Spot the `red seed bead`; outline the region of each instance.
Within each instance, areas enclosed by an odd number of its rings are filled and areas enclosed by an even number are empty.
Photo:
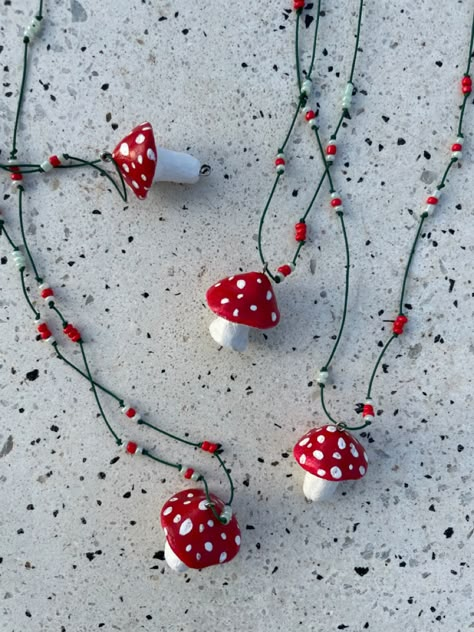
[[[53,167],[58,167],[61,165],[61,161],[57,155],[51,155],[48,160]]]
[[[126,451],[131,454],[135,454],[137,452],[137,448],[138,448],[137,444],[134,442],[129,441],[126,446]]]
[[[373,416],[374,416],[374,408],[373,406],[369,404],[365,404],[363,407],[363,408],[362,416],[364,417],[368,415]]]
[[[293,5],[293,9],[296,11],[304,8],[305,4],[305,0],[294,0]]]
[[[23,176],[22,174],[18,172],[13,172],[15,173],[11,173],[10,177],[12,181],[21,181],[23,180]]]
[[[280,273],[285,277],[290,275],[292,271],[292,268],[287,264],[281,266],[277,269],[279,273]]]
[[[45,328],[45,329],[40,332],[40,335],[43,340],[45,340],[49,339],[52,335],[48,327]]]
[[[452,145],[451,150],[454,152],[458,152],[462,151],[462,145],[458,143],[456,143]]]
[[[307,231],[307,227],[305,222],[300,222],[295,225],[295,240],[298,242],[302,242],[306,241]]]
[[[81,340],[81,336],[78,330],[70,324],[68,324],[63,330],[66,335],[74,342],[78,342]]]
[[[463,76],[461,83],[464,86],[468,85],[471,86],[472,84],[472,80],[470,76],[468,75],[464,75],[466,76]]]
[[[132,408],[129,408],[125,414],[128,418],[133,418],[136,414],[136,410]]]
[[[41,291],[41,297],[44,299],[54,296],[54,291],[50,288],[46,288]]]
[[[192,468],[187,468],[183,474],[184,478],[189,479],[191,479],[193,474],[194,474],[194,469]]]
[[[342,205],[342,200],[339,198],[333,198],[331,201],[331,206],[333,207],[337,207]]]
[[[207,452],[214,453],[217,451],[220,446],[220,444],[207,441],[203,441],[200,446],[202,450]]]
[[[393,324],[393,333],[399,335],[403,333],[405,324],[409,321],[405,315],[398,315]]]
[[[436,205],[438,202],[439,201],[437,197],[433,196],[429,196],[427,199],[427,204],[434,205]]]
[[[315,112],[313,110],[309,110],[305,115],[306,122],[307,121],[313,120],[316,116]]]
[[[277,158],[275,161],[275,165],[277,166],[281,165],[285,165],[286,164],[284,159],[282,158]]]
[[[337,151],[337,147],[335,144],[331,144],[326,147],[326,154],[329,155],[336,155]]]

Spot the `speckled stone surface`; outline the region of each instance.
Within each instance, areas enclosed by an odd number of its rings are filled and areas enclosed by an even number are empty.
[[[286,129],[294,102],[293,19],[287,17],[290,2],[186,2],[49,0],[42,37],[34,45],[19,141],[20,158],[36,163],[61,150],[92,159],[144,119],[150,120],[164,146],[188,150],[213,166],[212,176],[194,187],[160,186],[143,203],[133,198],[124,206],[102,178],[82,170],[27,179],[26,229],[39,264],[65,311],[85,335],[94,374],[167,429],[223,442],[237,487],[235,506],[243,533],[241,554],[230,564],[184,575],[175,574],[164,564],[159,512],[164,500],[185,485],[174,472],[118,452],[98,417],[88,387],[37,342],[5,239],[0,242],[0,629],[5,632],[180,631],[310,631],[465,632],[474,627],[472,599],[472,377],[474,362],[472,259],[474,247],[473,109],[467,106],[464,166],[453,170],[449,188],[422,238],[408,289],[408,335],[394,344],[375,385],[377,421],[362,439],[371,460],[367,477],[341,488],[334,501],[318,506],[306,503],[301,492],[302,472],[290,455],[295,439],[322,420],[315,377],[329,350],[341,316],[344,244],[325,195],[309,221],[310,238],[295,276],[277,289],[282,322],[265,337],[257,332],[245,356],[217,349],[206,331],[213,315],[204,306],[204,292],[214,280],[238,270],[257,269],[256,232],[259,213],[271,185],[274,153]],[[353,117],[341,137],[335,180],[346,201],[347,224],[353,250],[350,323],[335,362],[328,403],[335,415],[357,422],[354,406],[364,398],[368,375],[395,310],[403,266],[416,224],[414,217],[445,165],[454,139],[459,92],[458,79],[464,69],[472,3],[429,0],[395,2],[366,2]],[[326,140],[335,122],[352,47],[356,4],[335,0],[324,4],[315,78],[322,133]],[[272,266],[287,261],[292,248],[289,236],[320,172],[314,141],[300,123],[288,152],[288,173],[269,216],[266,247]],[[2,0],[0,9],[1,161],[7,159],[19,81],[22,30],[36,7],[33,1]],[[107,409],[124,435],[203,469],[216,493],[226,494],[225,481],[209,460],[132,426],[107,402]],[[19,236],[15,202],[2,175],[1,209],[14,236]],[[309,28],[302,45],[309,51]]]

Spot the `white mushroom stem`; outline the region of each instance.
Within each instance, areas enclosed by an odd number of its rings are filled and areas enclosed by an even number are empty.
[[[157,146],[157,164],[153,182],[165,181],[186,184],[195,184],[199,179],[201,164],[196,158],[189,154],[177,152],[163,148]]]
[[[327,500],[333,495],[339,483],[336,481],[331,481],[320,478],[308,472],[305,475],[303,486],[303,492],[307,499],[314,502]]]
[[[242,352],[247,348],[248,343],[249,327],[245,325],[234,323],[219,317],[211,323],[209,330],[212,337],[218,344],[231,349]]]
[[[165,554],[165,559],[169,567],[173,570],[177,572],[183,572],[189,569],[180,559],[174,552],[166,540],[164,552]]]

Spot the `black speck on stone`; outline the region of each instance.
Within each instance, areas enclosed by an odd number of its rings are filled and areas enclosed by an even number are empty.
[[[92,214],[97,215],[101,215],[101,211],[97,209],[94,209],[92,212]]]
[[[142,292],[142,295],[144,298],[148,298],[149,297],[149,293],[148,292],[144,292],[143,294]]]
[[[189,33],[189,29],[183,29],[182,32],[183,35],[187,35]]]
[[[434,63],[439,67],[442,67],[443,63],[443,62],[439,60]]]
[[[120,458],[121,457],[117,456],[113,458],[112,458],[110,462],[111,466],[112,465],[118,462]]]
[[[86,556],[89,561],[92,561],[94,559],[95,555],[93,552],[88,552],[87,551]]]
[[[454,532],[454,530],[451,526],[444,531],[444,534],[447,539],[451,538]]]
[[[126,498],[127,499],[131,497],[131,492],[130,491],[126,492],[124,495],[123,493],[123,498]]]
[[[248,66],[248,64],[244,62],[242,62],[241,65],[242,68],[247,68]]]
[[[405,145],[406,143],[405,139],[401,138],[398,138],[397,143],[397,145],[402,146],[400,145]]]
[[[26,376],[27,380],[32,381],[36,380],[38,378],[39,374],[38,368],[29,372],[27,372]]]
[[[159,550],[153,555],[153,559],[157,559],[161,561],[164,561],[165,557],[164,552],[163,550]]]
[[[6,264],[8,260],[7,257],[3,256],[2,256],[0,260],[0,262],[3,266],[4,265]]]
[[[462,444],[458,444],[457,449],[458,452],[462,452],[464,450],[464,446]]]
[[[383,115],[382,114],[382,118],[384,122],[388,122],[390,119],[390,117]]]
[[[27,510],[34,510],[34,506],[33,504],[29,504],[27,507]]]
[[[53,424],[52,426],[51,424],[50,430],[54,432],[58,432],[59,430],[58,426],[57,426]]]
[[[106,478],[106,474],[103,472],[99,472],[98,474],[98,478],[103,480],[104,479]]]
[[[367,567],[355,567],[354,569],[357,574],[362,577],[363,576],[364,576],[369,572],[369,568]]]
[[[424,150],[423,154],[425,159],[429,160],[431,158],[431,154],[428,151]]]
[[[108,83],[104,83],[103,85],[102,83],[101,89],[104,91],[108,90],[109,86],[109,84]]]

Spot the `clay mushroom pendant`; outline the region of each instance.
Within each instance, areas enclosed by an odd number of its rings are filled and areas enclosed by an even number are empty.
[[[220,345],[238,351],[244,351],[248,344],[249,328],[266,329],[274,327],[278,324],[280,316],[276,300],[271,283],[265,274],[257,272],[250,272],[232,276],[221,280],[208,289],[206,296],[208,306],[219,317],[212,322],[209,328],[212,337]]]
[[[190,569],[200,569],[210,566],[229,562],[236,556],[240,548],[241,537],[238,523],[234,515],[230,518],[226,525],[217,520],[209,506],[205,493],[202,489],[188,489],[178,493],[167,501],[164,505],[161,512],[161,523],[166,537],[165,552],[165,558],[169,566],[175,571],[182,572]],[[215,495],[209,494],[218,516],[222,514],[225,506],[224,502]]]
[[[203,172],[203,168],[200,162],[191,155],[173,151],[156,146],[153,130],[149,122],[145,122],[135,128],[124,138],[120,141],[112,152],[112,156],[121,172],[125,182],[132,190],[139,199],[145,199],[153,183],[165,181],[189,184],[196,183]]]
[[[293,452],[295,459],[306,472],[303,487],[303,491],[307,499],[313,501],[321,501],[330,498],[334,493],[339,483],[346,480],[354,480],[362,478],[366,473],[368,465],[367,456],[363,447],[348,431],[339,428],[334,425],[326,425],[320,428],[313,428],[302,437],[295,446]]]

